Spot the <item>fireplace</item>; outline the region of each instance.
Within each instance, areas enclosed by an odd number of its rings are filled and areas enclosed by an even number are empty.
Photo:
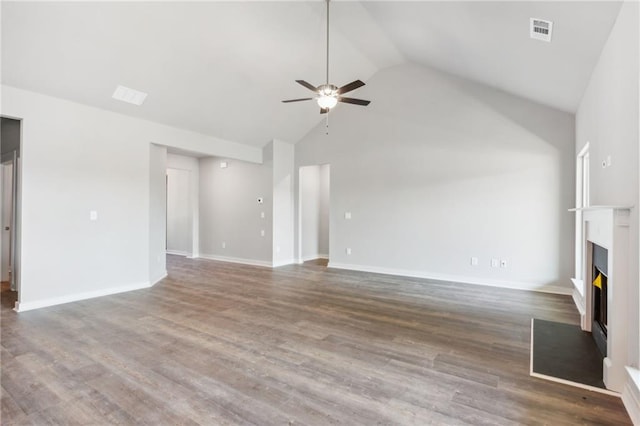
[[[592,310],[593,314],[592,323],[592,335],[603,357],[607,357],[607,346],[608,290],[608,250],[596,244],[593,244],[592,253],[592,275],[593,279],[592,296]]]
[[[627,311],[629,290],[629,239],[630,207],[592,206],[579,209],[575,209],[580,226],[578,235],[580,239],[580,250],[576,257],[576,270],[578,275],[574,281],[575,287],[573,297],[581,316],[581,326],[584,331],[591,332],[603,356],[603,381],[608,390],[622,392],[626,379],[625,366],[629,365],[627,347],[629,328]]]

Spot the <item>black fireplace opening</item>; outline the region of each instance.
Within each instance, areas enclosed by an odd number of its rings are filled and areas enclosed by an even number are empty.
[[[608,275],[608,254],[607,249],[594,244],[593,246],[592,269],[592,310],[593,314],[592,335],[599,349],[603,356],[607,356],[607,327],[608,307],[607,303]]]

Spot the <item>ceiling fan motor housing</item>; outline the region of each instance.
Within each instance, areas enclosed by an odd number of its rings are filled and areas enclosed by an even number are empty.
[[[318,92],[320,96],[333,96],[337,95],[338,89],[338,87],[334,85],[330,84],[325,84],[318,87]]]

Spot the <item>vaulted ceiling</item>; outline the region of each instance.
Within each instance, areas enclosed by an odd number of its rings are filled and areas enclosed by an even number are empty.
[[[325,81],[325,6],[322,1],[272,2],[265,1],[197,2],[42,2],[2,2],[2,83],[258,147],[275,138],[294,143],[321,120],[315,103],[281,104],[282,99],[305,97],[310,93],[293,81],[301,78],[318,85]],[[365,81],[381,69],[408,62],[436,68],[566,111],[574,113],[621,5],[617,2],[465,2],[331,1],[331,83],[341,85],[359,78]],[[110,97],[118,84],[149,93],[146,103],[139,107],[115,101]],[[554,21],[553,43],[529,39],[529,21],[531,17]]]

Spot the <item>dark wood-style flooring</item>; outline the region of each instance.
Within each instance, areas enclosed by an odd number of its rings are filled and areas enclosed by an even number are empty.
[[[2,424],[44,424],[257,425],[394,425],[398,424],[433,425],[532,425],[631,424],[619,398],[529,377],[529,350],[531,317],[577,324],[578,317],[570,297],[328,269],[313,263],[272,269],[169,256],[169,277],[151,289],[94,299],[17,314],[11,310],[10,292],[3,292],[1,350]]]

